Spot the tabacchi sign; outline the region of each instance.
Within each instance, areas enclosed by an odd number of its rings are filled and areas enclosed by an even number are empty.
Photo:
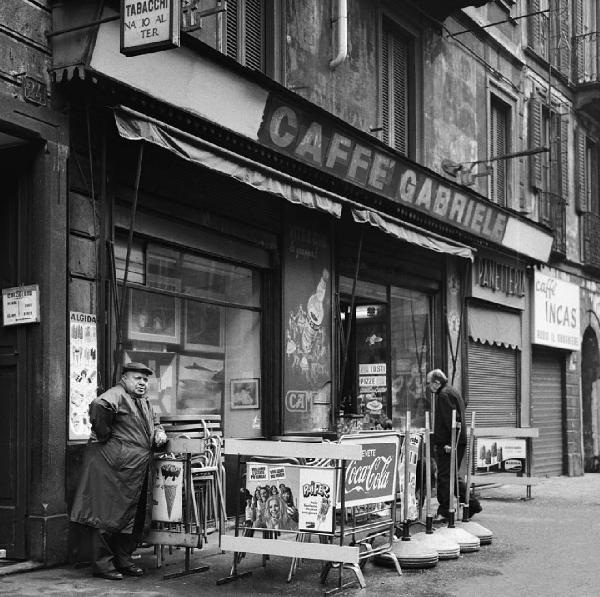
[[[121,0],[121,53],[130,56],[158,51],[180,46],[180,0]]]
[[[536,271],[534,277],[534,318],[533,343],[575,351],[580,350],[580,289],[577,285],[554,278]]]

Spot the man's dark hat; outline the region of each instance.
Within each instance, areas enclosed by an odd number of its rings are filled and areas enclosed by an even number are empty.
[[[152,375],[155,373],[151,369],[142,363],[138,362],[129,362],[123,366],[122,371],[123,374],[128,371],[132,371],[144,373],[148,375]]]

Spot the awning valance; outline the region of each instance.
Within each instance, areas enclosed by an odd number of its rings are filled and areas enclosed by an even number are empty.
[[[470,305],[468,309],[468,322],[469,336],[474,340],[483,343],[495,344],[509,348],[520,348],[521,344],[521,320],[519,315],[502,311],[481,308]]]
[[[355,221],[359,223],[367,223],[376,228],[400,240],[437,252],[473,260],[473,250],[465,245],[459,243],[455,243],[447,239],[443,239],[436,235],[412,225],[410,225],[395,219],[390,216],[368,209],[352,208],[352,215]]]
[[[341,214],[343,198],[327,191],[210,143],[165,123],[121,106],[114,109],[115,120],[119,134],[122,138],[133,141],[144,141],[165,149],[186,160],[226,175],[255,188],[281,197],[292,203],[319,210],[339,218]]]

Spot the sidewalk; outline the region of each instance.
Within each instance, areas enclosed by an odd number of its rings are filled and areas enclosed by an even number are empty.
[[[484,511],[472,519],[494,532],[493,543],[474,553],[462,554],[458,560],[440,561],[436,567],[428,570],[406,570],[401,577],[392,569],[367,563],[363,571],[367,588],[361,592],[358,586],[344,591],[342,595],[363,595],[387,597],[393,592],[413,597],[520,597],[525,593],[530,597],[551,597],[568,594],[572,597],[595,597],[600,594],[600,574],[597,561],[600,512],[600,473],[575,478],[561,477],[542,480],[532,491],[533,500],[524,500],[526,488],[518,486],[487,487],[478,491]],[[140,550],[139,564],[147,570],[145,577],[111,581],[93,578],[90,569],[69,565],[18,573],[9,566],[0,568],[0,595],[26,597],[43,595],[56,596],[163,596],[176,597],[193,594],[224,596],[235,595],[285,595],[301,597],[335,587],[337,580],[337,570],[331,571],[325,588],[319,581],[320,562],[304,560],[291,583],[286,582],[291,560],[281,557],[272,557],[263,568],[261,556],[250,554],[239,563],[238,572],[252,571],[252,575],[218,587],[217,580],[229,575],[232,564],[232,554],[219,552],[216,535],[212,535],[208,546],[195,551],[191,557],[191,568],[206,564],[210,570],[164,581],[164,574],[184,570],[185,549],[174,549],[172,555],[166,554],[163,568],[157,568],[152,548]],[[353,573],[344,571],[344,581],[353,580]]]

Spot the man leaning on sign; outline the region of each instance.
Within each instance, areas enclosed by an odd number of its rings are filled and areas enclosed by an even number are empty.
[[[142,363],[128,363],[123,368],[121,382],[92,401],[89,408],[92,436],[88,444],[81,477],[75,496],[71,513],[71,521],[91,527],[92,572],[94,576],[111,580],[121,580],[124,574],[130,576],[142,576],[145,572],[134,563],[131,556],[144,532],[149,527],[152,507],[150,475],[152,463],[152,449],[166,443],[167,437],[146,397],[148,377],[154,373]]]

